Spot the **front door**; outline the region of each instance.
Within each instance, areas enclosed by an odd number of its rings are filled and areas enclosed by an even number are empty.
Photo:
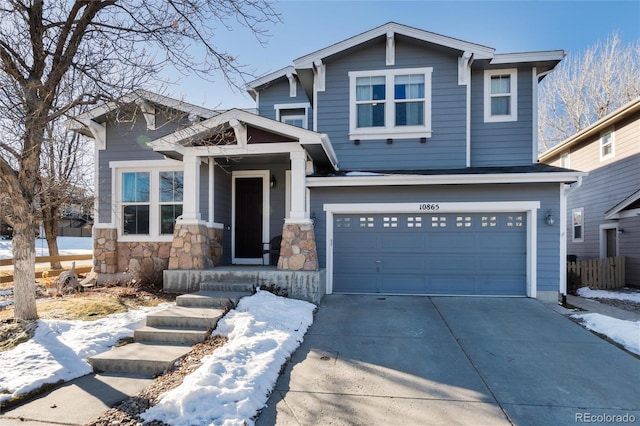
[[[610,228],[605,230],[606,234],[606,254],[605,252],[606,257],[615,257],[618,255],[617,250],[617,228]]]
[[[261,264],[263,257],[263,242],[268,240],[268,214],[269,210],[268,199],[264,194],[268,194],[268,173],[257,171],[234,172],[233,231],[233,263],[240,264]]]

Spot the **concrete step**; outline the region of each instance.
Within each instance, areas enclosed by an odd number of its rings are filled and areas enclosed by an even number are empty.
[[[134,331],[134,339],[136,342],[157,343],[168,343],[187,344],[192,345],[204,341],[209,333],[207,329],[174,328],[168,327],[155,327],[145,326]]]
[[[194,307],[227,308],[234,308],[242,297],[252,295],[248,292],[228,291],[199,291],[199,292],[181,295],[176,298],[176,303],[178,306],[189,307]]]
[[[221,281],[216,281],[208,280],[200,283],[200,291],[228,291],[233,292],[254,293],[256,287],[256,283],[252,282],[242,281],[231,281],[227,280]]]
[[[175,306],[165,310],[148,315],[146,319],[146,325],[152,327],[196,328],[211,329],[215,328],[218,321],[224,314],[224,309],[208,308],[200,308],[179,306]]]
[[[157,375],[162,374],[175,364],[175,362],[191,350],[191,346],[187,345],[148,343],[134,343],[114,348],[112,350],[93,356],[88,359],[89,364],[98,372],[138,374],[145,377],[153,377]]]

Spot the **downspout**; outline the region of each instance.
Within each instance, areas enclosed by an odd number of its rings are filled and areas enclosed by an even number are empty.
[[[567,202],[568,194],[582,186],[582,176],[579,176],[575,185],[562,184],[561,188],[560,205],[560,283],[559,287],[561,302],[564,306],[566,303],[567,289],[567,220]]]

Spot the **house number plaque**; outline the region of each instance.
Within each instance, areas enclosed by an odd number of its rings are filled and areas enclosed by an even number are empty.
[[[436,211],[440,210],[440,206],[439,204],[429,203],[422,203],[420,204],[419,205],[419,210],[422,211]]]

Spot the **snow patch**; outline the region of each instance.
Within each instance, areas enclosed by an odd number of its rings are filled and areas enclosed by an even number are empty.
[[[87,254],[91,254],[93,251],[93,239],[89,237],[58,237],[57,239],[60,255]],[[12,240],[0,240],[0,259],[9,259],[13,257],[12,250]],[[36,239],[35,244],[36,256],[48,256],[49,252],[47,244],[45,239]]]
[[[230,339],[227,343],[202,359],[202,365],[193,373],[186,377],[181,385],[165,393],[160,399],[159,403],[142,414],[144,421],[159,420],[174,426],[191,425],[252,425],[255,416],[264,406],[276,382],[281,367],[303,340],[304,334],[313,321],[314,305],[307,302],[279,297],[264,291],[260,291],[254,295],[241,299],[238,307],[227,314],[218,324],[216,332]]]
[[[570,317],[579,319],[584,326],[588,329],[603,335],[624,346],[627,350],[640,355],[640,321],[630,321],[618,319],[595,313],[587,314],[575,314]]]
[[[578,296],[586,298],[599,298],[608,299],[625,300],[640,303],[640,292],[631,293],[617,292],[602,290],[592,290],[588,287],[583,287],[577,290]]]

